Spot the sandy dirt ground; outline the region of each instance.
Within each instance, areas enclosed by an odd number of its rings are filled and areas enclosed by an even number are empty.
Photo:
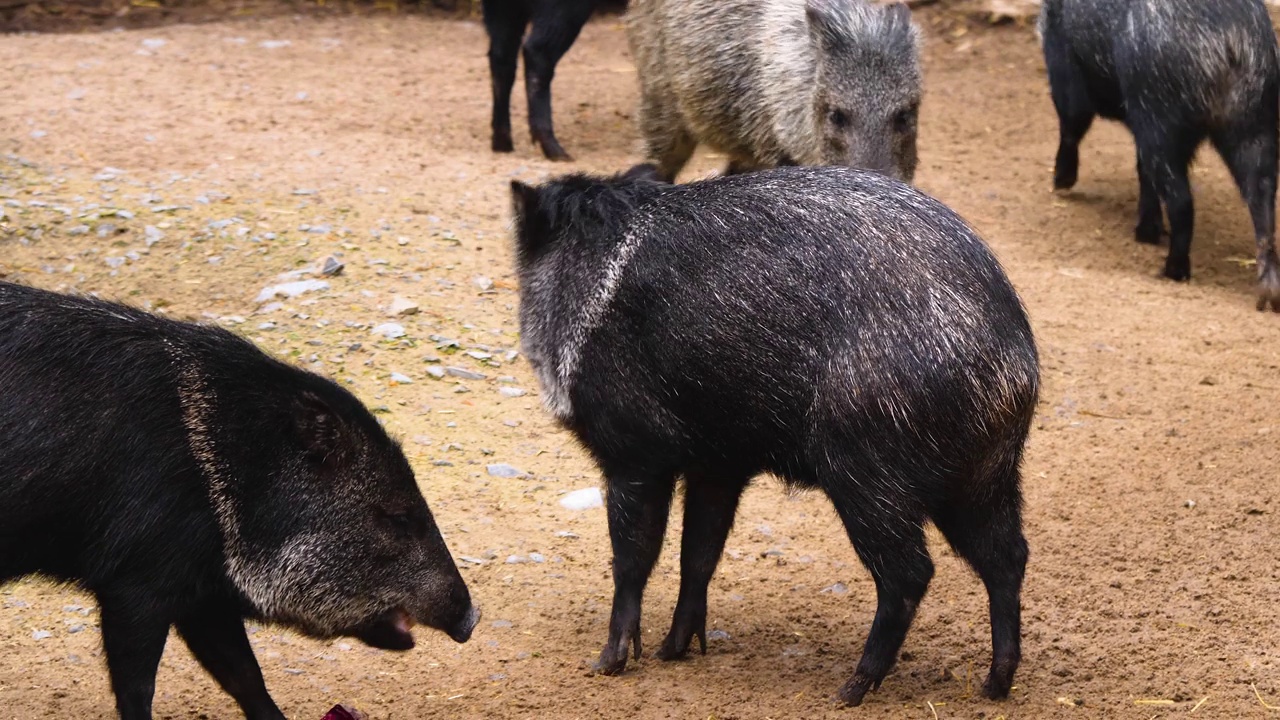
[[[131,31],[4,36],[0,43],[0,272],[10,280],[101,295],[232,327],[271,351],[345,382],[403,439],[423,489],[485,617],[467,645],[423,631],[413,652],[389,654],[350,641],[320,642],[272,627],[252,627],[252,639],[274,697],[291,719],[317,720],[338,701],[380,718],[1043,718],[1262,717],[1280,697],[1280,317],[1253,311],[1252,235],[1246,211],[1218,158],[1206,151],[1194,175],[1198,221],[1190,284],[1159,279],[1165,251],[1131,241],[1137,191],[1132,144],[1122,128],[1100,123],[1083,146],[1081,184],[1069,195],[1049,191],[1057,126],[1033,32],[1027,26],[971,27],[935,11],[923,12],[929,38],[917,184],[970,219],[993,246],[1028,305],[1043,356],[1044,388],[1025,464],[1026,532],[1033,551],[1024,592],[1024,658],[1011,699],[993,704],[976,694],[990,656],[986,597],[979,581],[930,529],[937,573],[895,670],[861,709],[837,709],[833,693],[852,672],[874,610],[874,589],[826,499],[762,479],[749,490],[711,589],[709,654],[669,665],[646,656],[620,678],[594,677],[585,670],[605,639],[612,585],[604,511],[562,508],[563,493],[599,484],[595,466],[541,409],[534,377],[517,349],[516,294],[508,235],[510,178],[534,181],[567,170],[616,171],[638,160],[635,74],[616,18],[592,22],[562,63],[554,86],[557,130],[577,163],[555,166],[536,155],[524,131],[524,101],[516,99],[517,152],[495,156],[488,151],[488,79],[483,28],[475,21],[396,16],[256,19]],[[92,597],[26,579],[0,588],[0,718],[113,716]],[[155,705],[158,718],[236,718],[236,708],[173,637],[161,665]],[[648,654],[665,634],[678,588],[678,512],[646,597],[643,634]],[[263,288],[297,278],[331,255],[347,266],[324,290],[258,302]],[[715,173],[723,160],[701,153],[683,180]],[[419,305],[415,315],[387,317],[396,295]],[[478,380],[430,374],[444,365],[479,373]],[[383,338],[372,329],[388,321],[403,325],[404,337]],[[517,478],[489,474],[501,462],[519,470]]]

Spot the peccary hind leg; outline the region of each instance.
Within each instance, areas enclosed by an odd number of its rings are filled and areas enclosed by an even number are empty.
[[[686,477],[681,555],[681,580],[679,596],[670,630],[656,655],[661,660],[674,660],[685,656],[694,637],[698,637],[700,653],[705,654],[707,645],[706,636],[707,590],[733,524],[740,496],[747,483],[746,478],[691,475]]]
[[[483,0],[483,16],[490,42],[488,54],[491,76],[493,99],[492,128],[492,151],[497,152],[511,152],[513,148],[510,114],[510,98],[516,74],[521,42],[529,17],[524,3],[499,0]]]
[[[1079,144],[1089,130],[1097,112],[1089,97],[1085,80],[1064,49],[1058,47],[1061,43],[1054,34],[1045,39],[1052,98],[1059,118],[1060,139],[1055,162],[1054,189],[1070,189],[1076,184],[1078,177],[1079,156],[1078,149]]]
[[[1170,226],[1170,246],[1163,274],[1170,279],[1180,281],[1188,280],[1191,274],[1189,253],[1194,229],[1194,209],[1188,174],[1188,167],[1195,150],[1201,139],[1186,131],[1161,126],[1161,121],[1154,119],[1146,119],[1132,124],[1133,131],[1144,176],[1151,181],[1166,209]]]
[[[557,63],[573,44],[592,11],[592,4],[584,2],[557,2],[540,5],[549,10],[534,17],[532,29],[524,44],[525,79],[531,135],[549,160],[568,161],[572,159],[555,137],[552,120],[551,87]]]
[[[1214,142],[1227,164],[1249,208],[1254,229],[1257,253],[1258,289],[1257,309],[1280,312],[1280,263],[1277,259],[1275,244],[1275,206],[1277,186],[1277,143],[1274,121],[1268,131],[1251,137],[1229,132],[1214,137]]]
[[[170,624],[152,603],[144,602],[141,598],[99,594],[102,640],[118,712],[121,720],[150,720],[157,668],[165,646]]]
[[[846,479],[837,492],[828,491],[860,559],[870,572],[877,588],[877,610],[855,673],[838,692],[839,699],[850,706],[860,705],[867,692],[878,688],[892,667],[933,574],[933,564],[929,556],[923,533],[923,516],[903,514],[912,504],[908,498],[896,498],[893,503],[874,496],[874,492],[851,492],[852,479]]]
[[[1021,530],[1021,515],[1017,490],[1017,472],[1015,468],[996,481],[1002,488],[991,494],[993,501],[985,505],[971,500],[973,496],[951,499],[945,510],[934,518],[936,525],[959,555],[970,564],[982,580],[988,592],[993,651],[990,671],[983,687],[983,694],[992,700],[1007,697],[1020,661],[1020,595],[1028,554],[1027,544]]]
[[[284,716],[271,698],[265,686],[262,674],[251,647],[242,620],[233,608],[210,605],[196,609],[177,622],[177,629],[194,656],[227,693],[235,699],[248,720],[284,720]]]
[[[642,649],[641,645],[640,622],[643,591],[660,551],[666,527],[674,485],[674,475],[670,473],[643,473],[632,471],[623,474],[607,473],[607,514],[613,552],[613,574],[615,587],[608,640],[594,666],[597,672],[607,675],[617,674],[625,668],[629,646],[634,645],[634,658],[639,659]]]

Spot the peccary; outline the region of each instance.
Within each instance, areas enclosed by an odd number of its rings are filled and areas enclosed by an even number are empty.
[[[1256,308],[1280,311],[1280,273],[1275,248],[1275,202],[1277,175],[1277,135],[1280,130],[1280,68],[1277,63],[1277,41],[1262,0],[1044,0],[1038,22],[1054,102],[1060,121],[1060,139],[1055,165],[1054,188],[1073,188],[1078,176],[1078,146],[1096,116],[1124,122],[1136,143],[1140,192],[1135,237],[1140,242],[1156,244],[1163,233],[1162,202],[1170,223],[1170,246],[1163,273],[1173,280],[1189,280],[1194,211],[1187,170],[1199,146],[1207,137],[1225,161],[1249,207],[1256,238],[1259,295]]]
[[[782,165],[849,165],[877,171],[911,182],[917,165],[916,139],[918,111],[922,96],[918,30],[905,4],[878,6],[863,0],[638,0],[631,3],[626,22],[630,46],[638,67],[641,89],[639,123],[647,157],[665,180],[672,181],[701,142],[729,155],[729,174]]]
[[[994,660],[984,690],[989,697],[1005,697],[1020,659],[1020,591],[1028,550],[1021,529],[1020,461],[1038,393],[1038,355],[1020,300],[986,246],[962,220],[940,203],[884,175],[852,169],[790,167],[676,186],[640,179],[569,176],[535,187],[513,182],[522,347],[540,381],[546,406],[590,451],[605,475],[615,591],[608,639],[595,667],[606,675],[624,670],[630,645],[639,658],[642,592],[660,549],[677,476],[685,487],[680,593],[670,631],[656,655],[663,660],[685,656],[694,636],[705,653],[707,591],[745,486],[758,473],[769,472],[796,486],[822,489],[832,500],[858,555],[875,580],[879,605],[857,670],[838,695],[854,706],[887,676],[933,573],[921,525],[930,518],[985,582],[990,600]]]
[[[490,41],[488,53],[493,91],[492,148],[493,152],[509,152],[513,150],[510,115],[510,98],[517,67],[517,56],[526,27],[531,24],[532,30],[523,45],[529,124],[533,139],[548,159],[565,162],[572,159],[554,136],[550,89],[556,66],[561,58],[573,44],[582,28],[593,13],[598,0],[483,0],[482,7],[484,22]]]
[[[219,328],[173,321],[117,304],[0,282],[0,582],[32,574],[75,583],[95,595],[100,608],[102,640],[119,715],[127,720],[150,717],[156,672],[170,627],[175,626],[193,655],[251,718],[284,718],[265,688],[242,621],[249,617],[279,623],[316,637],[354,636],[375,647],[404,651],[415,645],[410,627],[418,621],[465,643],[478,619],[465,584],[454,564],[402,452],[355,397],[329,380],[268,357],[249,342]]]

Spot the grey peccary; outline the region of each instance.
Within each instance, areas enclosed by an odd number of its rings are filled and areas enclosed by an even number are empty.
[[[517,69],[517,56],[523,43],[524,66],[530,131],[534,140],[548,159],[562,161],[572,160],[555,137],[551,109],[551,85],[557,63],[573,44],[582,28],[591,16],[599,0],[484,0],[482,4],[484,23],[490,40],[489,57],[493,94],[492,151],[510,153],[513,149],[510,115],[510,97]],[[524,39],[526,27],[532,25],[531,33]]]
[[[196,658],[251,719],[284,717],[267,692],[243,625],[244,617],[279,623],[319,638],[354,636],[375,647],[402,651],[415,645],[410,627],[416,622],[445,631],[457,642],[466,642],[479,617],[401,450],[353,395],[328,380],[271,358],[224,329],[169,320],[122,305],[0,282],[0,582],[35,574],[75,584],[95,595],[100,608],[102,642],[119,715],[126,720],[150,718],[157,667],[172,625]]]
[[[922,525],[930,519],[985,582],[990,602],[993,657],[984,692],[992,698],[1007,696],[1020,658],[1020,592],[1028,550],[1021,528],[1020,460],[1037,399],[1039,376],[1036,346],[1020,301],[993,255],[969,227],[945,206],[904,184],[876,173],[841,167],[788,167],[675,186],[644,179],[567,176],[536,187],[513,182],[522,347],[541,384],[545,405],[592,453],[605,477],[615,592],[608,637],[595,668],[606,675],[624,670],[630,645],[639,658],[642,593],[661,546],[677,477],[685,486],[680,592],[670,631],[656,654],[664,660],[685,656],[694,637],[706,649],[707,590],[745,487],[756,474],[772,473],[792,485],[826,491],[877,587],[878,607],[861,660],[838,696],[856,706],[891,668],[933,573]]]
[[[862,0],[632,0],[626,21],[630,46],[637,65],[641,89],[639,123],[648,162],[655,164],[661,177],[671,182],[701,142],[729,155],[729,174],[782,165],[848,165],[877,171],[911,182],[917,165],[917,120],[922,94],[919,54],[920,33],[905,4],[878,5]]]
[[[1164,232],[1162,209],[1168,214],[1170,245],[1163,273],[1173,280],[1188,280],[1191,274],[1189,250],[1193,234],[1194,208],[1187,170],[1199,146],[1208,139],[1222,156],[1248,206],[1255,233],[1259,282],[1257,308],[1280,311],[1280,270],[1275,249],[1275,203],[1277,176],[1277,135],[1280,130],[1280,70],[1276,37],[1262,0],[1044,0],[1038,26],[1061,131],[1053,181],[1056,189],[1073,188],[1078,178],[1078,146],[1096,116],[1124,122],[1135,139],[1140,190],[1135,235],[1139,242],[1156,244]]]

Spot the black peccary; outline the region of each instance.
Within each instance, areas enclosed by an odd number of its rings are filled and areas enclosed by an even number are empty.
[[[251,718],[284,718],[267,692],[241,620],[248,617],[281,623],[318,638],[352,635],[375,647],[402,650],[413,647],[412,625],[417,620],[465,643],[479,618],[401,450],[353,395],[326,379],[277,361],[226,330],[165,319],[121,305],[0,282],[0,582],[34,573],[77,584],[95,595],[100,607],[102,639],[119,715],[126,720],[150,717],[157,668],[170,627],[174,625],[195,657]]]
[[[1170,247],[1163,274],[1174,280],[1189,280],[1194,211],[1187,169],[1202,141],[1208,138],[1227,164],[1250,210],[1255,233],[1259,282],[1257,308],[1280,311],[1280,271],[1275,248],[1275,208],[1277,173],[1277,136],[1280,131],[1280,68],[1276,38],[1263,0],[1044,0],[1038,22],[1054,103],[1060,120],[1060,141],[1055,164],[1054,188],[1070,188],[1078,181],[1078,145],[1097,116],[1121,121],[1132,131],[1137,149],[1140,195],[1135,235],[1138,242],[1157,243],[1163,233],[1162,202],[1170,222]]]
[[[535,188],[513,181],[522,343],[551,411],[591,452],[605,475],[615,589],[609,635],[596,667],[608,675],[624,669],[630,645],[639,657],[642,592],[660,549],[677,476],[685,483],[680,593],[671,628],[657,654],[662,660],[682,657],[696,635],[704,652],[707,590],[745,485],[761,471],[827,492],[877,587],[878,609],[856,672],[840,691],[841,699],[856,706],[889,672],[933,573],[921,526],[930,518],[985,582],[990,602],[994,659],[984,689],[989,698],[1007,696],[1020,656],[1020,591],[1028,549],[1021,530],[1020,461],[1038,393],[1038,355],[1020,300],[987,247],[958,216],[938,202],[886,176],[845,167],[787,167],[677,186],[642,179],[566,176]]]
[[[549,160],[567,161],[572,159],[555,137],[552,119],[550,89],[556,66],[561,58],[569,49],[601,0],[483,0],[482,7],[484,22],[490,41],[488,53],[493,91],[492,148],[493,152],[511,152],[513,148],[510,114],[510,98],[517,68],[517,55],[523,45],[528,112],[531,135]],[[530,24],[532,28],[527,38],[523,35]]]

